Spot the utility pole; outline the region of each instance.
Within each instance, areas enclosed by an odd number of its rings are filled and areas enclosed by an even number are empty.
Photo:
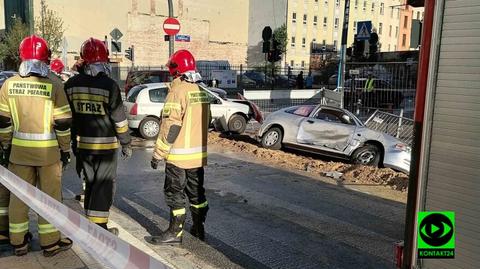
[[[174,36],[170,36],[169,41],[169,56],[171,56],[174,52]],[[168,0],[169,16],[169,17],[173,18],[174,14],[173,13],[173,5],[172,0]]]
[[[344,103],[344,91],[345,73],[346,52],[348,36],[349,17],[350,9],[350,0],[345,0],[344,19],[342,35],[341,46],[341,52],[339,68],[338,73],[337,88],[341,94],[341,98],[340,105],[343,109]]]

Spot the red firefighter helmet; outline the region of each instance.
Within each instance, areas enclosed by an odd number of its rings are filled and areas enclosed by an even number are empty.
[[[44,61],[42,62],[48,63],[51,53],[47,43],[44,39],[35,35],[31,35],[23,39],[19,46],[19,53],[21,61],[34,60]]]
[[[171,55],[171,56],[167,64],[167,66],[169,69],[170,73],[173,77],[177,77],[189,71],[195,71],[196,69],[196,65],[195,60],[192,54],[187,50],[180,50]]]
[[[107,48],[104,42],[100,40],[94,38],[90,38],[84,42],[81,47],[81,58],[84,59],[84,60],[86,64],[101,63],[107,63],[109,59],[108,60],[109,53]]]
[[[65,67],[63,63],[60,59],[53,59],[52,61],[51,59],[50,68],[51,70],[57,73],[61,73]]]

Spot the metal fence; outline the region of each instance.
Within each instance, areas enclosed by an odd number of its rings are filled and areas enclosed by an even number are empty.
[[[370,117],[365,123],[368,128],[385,133],[395,137],[409,145],[410,147],[412,146],[414,130],[414,121],[403,116],[403,110],[400,110],[399,116],[397,115],[377,110]]]

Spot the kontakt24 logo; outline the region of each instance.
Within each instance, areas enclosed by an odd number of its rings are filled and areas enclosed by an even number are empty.
[[[417,240],[418,244],[418,257],[424,259],[430,258],[439,259],[453,259],[455,256],[455,213],[450,211],[440,211],[436,212],[419,212],[418,219],[418,236]]]

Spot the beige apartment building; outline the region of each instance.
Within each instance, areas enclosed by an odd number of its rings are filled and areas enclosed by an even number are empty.
[[[325,45],[330,45],[339,50],[341,43],[342,29],[344,18],[344,10],[345,0],[289,0],[287,10],[288,15],[287,20],[288,43],[285,63],[290,66],[297,68],[308,68],[311,56],[311,45],[315,43],[320,46]],[[407,46],[399,47],[402,43],[398,40],[404,34],[409,36],[405,43],[409,46],[410,32],[404,33],[401,23],[403,18],[401,14],[405,8],[411,8],[404,5],[405,0],[350,0],[350,9],[349,26],[347,46],[351,46],[353,44],[358,22],[367,21],[371,21],[373,30],[379,35],[379,51],[384,52],[407,50]],[[407,28],[411,29],[411,15],[408,19]]]

